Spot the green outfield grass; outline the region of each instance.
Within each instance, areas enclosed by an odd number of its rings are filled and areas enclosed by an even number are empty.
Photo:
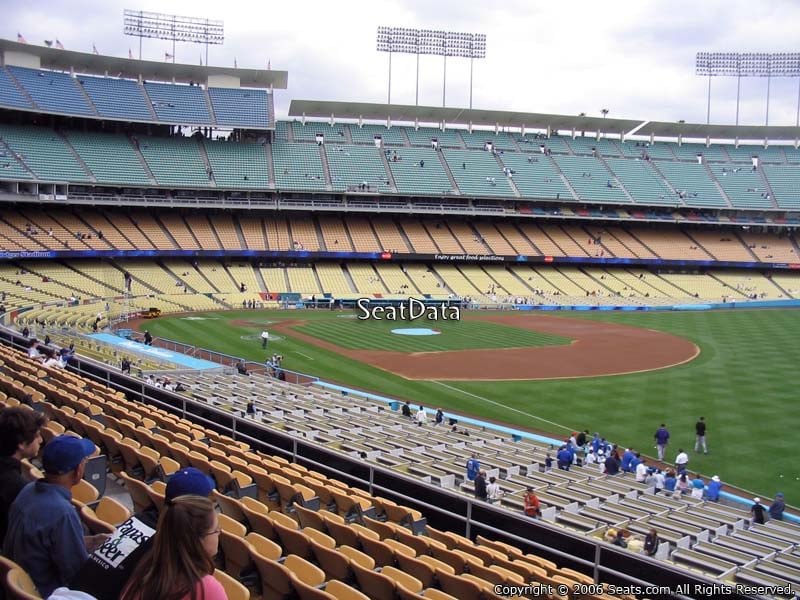
[[[770,498],[777,490],[785,493],[790,504],[800,505],[800,472],[792,436],[800,423],[800,409],[794,377],[800,361],[800,311],[788,310],[739,310],[688,312],[597,312],[553,313],[555,318],[563,316],[625,324],[664,331],[692,340],[702,349],[699,357],[684,365],[648,373],[567,380],[490,382],[431,382],[409,381],[291,337],[271,344],[269,351],[285,355],[284,367],[379,393],[529,428],[561,436],[579,428],[599,432],[622,445],[635,447],[646,454],[654,455],[652,434],[663,421],[673,434],[667,457],[673,459],[680,445],[690,450],[690,467],[708,476],[717,474],[726,482]],[[199,345],[261,362],[266,357],[258,341],[241,339],[259,334],[261,327],[231,327],[227,320],[276,321],[287,319],[330,320],[331,312],[248,312],[202,314],[211,320],[187,320],[181,317],[157,319],[147,324],[152,334]],[[707,417],[709,456],[692,453],[694,438],[693,424],[700,415]],[[353,320],[335,317],[345,329],[359,327]]]
[[[318,319],[292,328],[303,333],[331,342],[348,349],[389,350],[408,353],[438,351],[564,345],[571,343],[570,338],[481,321],[448,321],[430,322],[422,320],[412,321],[385,321],[331,318],[327,320]],[[391,330],[399,328],[421,328],[437,329],[440,335],[414,336],[392,334]]]

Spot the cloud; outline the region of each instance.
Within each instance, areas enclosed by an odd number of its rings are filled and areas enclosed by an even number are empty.
[[[751,1],[739,0],[639,0],[635,2],[591,3],[580,0],[549,2],[514,0],[491,4],[468,0],[349,0],[337,3],[308,0],[262,3],[231,0],[223,4],[206,0],[176,0],[165,6],[152,0],[142,0],[141,9],[225,20],[225,44],[208,50],[213,65],[264,68],[269,60],[273,68],[289,71],[289,90],[276,92],[277,114],[284,115],[292,98],[349,100],[356,102],[386,102],[388,91],[388,55],[376,51],[375,37],[378,25],[441,29],[487,34],[487,58],[473,62],[473,104],[476,108],[595,115],[606,106],[613,116],[636,119],[706,121],[707,81],[695,75],[696,51],[796,51],[796,25],[800,20],[800,4],[792,0]],[[93,41],[102,53],[126,57],[130,47],[138,56],[138,39],[122,35],[122,13],[128,2],[85,0],[31,3],[20,0],[5,0],[0,35],[13,40],[19,30],[32,44],[58,37],[67,48],[90,51]],[[416,92],[416,56],[392,55],[392,102],[414,104]],[[424,55],[419,62],[419,104],[442,104],[443,58]],[[797,105],[796,80],[772,81],[770,123],[793,124]],[[469,60],[452,58],[447,61],[447,105],[469,105]],[[741,88],[740,123],[763,124],[765,108],[764,81],[749,81]],[[734,122],[737,89],[731,80],[712,81],[712,122]],[[144,58],[163,60],[164,51],[171,51],[171,42],[146,39],[142,45]],[[199,45],[177,44],[178,61],[196,64],[206,51]]]

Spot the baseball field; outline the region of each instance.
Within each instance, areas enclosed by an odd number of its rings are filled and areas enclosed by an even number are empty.
[[[392,397],[551,434],[560,437],[583,428],[654,456],[653,433],[664,422],[672,434],[666,458],[671,461],[681,446],[690,452],[690,469],[769,498],[781,490],[791,505],[800,504],[800,468],[793,453],[795,428],[800,426],[800,404],[796,396],[794,373],[800,362],[800,311],[775,309],[686,312],[610,313],[582,312],[541,314],[464,312],[461,321],[359,321],[352,313],[321,311],[232,311],[161,318],[146,324],[153,335],[181,341],[262,363],[272,353],[283,354],[285,368]],[[694,422],[703,415],[708,423],[709,454],[694,453]],[[267,351],[262,350],[258,335],[266,328],[272,337]],[[426,335],[399,335],[391,330],[408,327]]]

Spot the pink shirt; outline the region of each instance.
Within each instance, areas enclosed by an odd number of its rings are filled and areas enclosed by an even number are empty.
[[[202,589],[202,593],[197,596],[206,600],[228,600],[228,597],[223,587],[216,579],[213,575],[206,575],[201,580],[198,586]],[[186,595],[182,600],[189,600],[190,595]]]

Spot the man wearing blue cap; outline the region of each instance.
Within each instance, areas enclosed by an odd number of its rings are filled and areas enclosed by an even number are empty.
[[[116,532],[99,548],[90,555],[70,584],[70,589],[84,592],[93,596],[99,600],[116,600],[120,595],[136,565],[145,556],[152,546],[152,539],[156,531],[159,515],[156,506],[152,506],[134,515],[118,527]],[[214,481],[207,475],[198,469],[190,467],[179,470],[170,477],[165,490],[165,499],[167,503],[180,496],[189,495],[208,497],[214,487]]]
[[[768,510],[769,515],[771,519],[778,520],[783,520],[783,516],[785,508],[784,494],[779,492],[770,506]]]
[[[71,488],[82,479],[87,458],[95,453],[96,447],[90,440],[64,435],[53,438],[45,447],[42,459],[45,479],[30,483],[21,491],[12,505],[9,514],[9,525],[2,552],[19,564],[28,572],[41,595],[46,598],[56,588],[66,584],[86,560],[89,552],[95,549],[107,539],[108,535],[84,536],[80,518],[71,503]]]

